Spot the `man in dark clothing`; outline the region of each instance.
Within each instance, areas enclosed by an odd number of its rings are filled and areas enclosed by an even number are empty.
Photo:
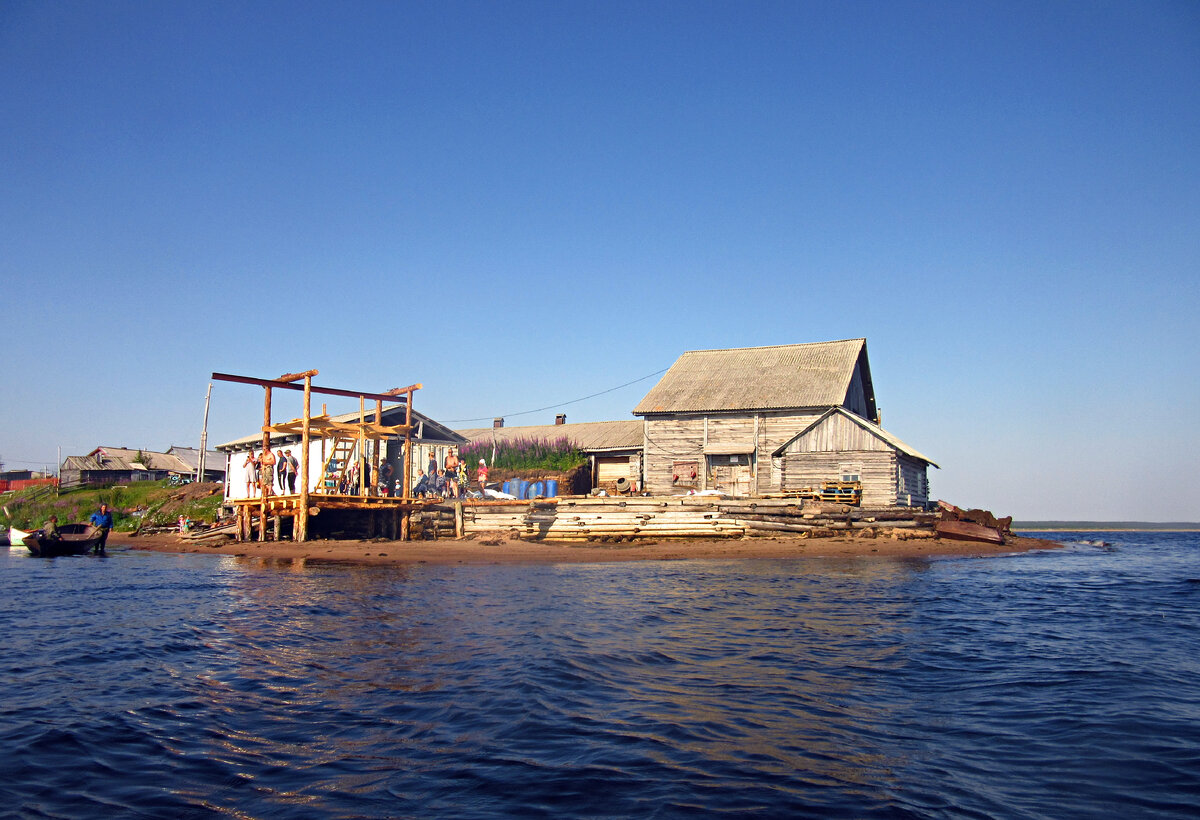
[[[90,523],[99,530],[100,538],[94,548],[94,553],[101,553],[105,552],[106,543],[108,535],[113,526],[113,517],[107,505],[102,503],[98,511],[90,516]]]
[[[42,528],[42,535],[45,539],[57,541],[62,539],[62,536],[58,529],[57,524],[58,519],[56,515],[51,515]]]
[[[429,480],[424,471],[418,470],[418,481],[411,491],[414,498],[421,497],[429,492]]]

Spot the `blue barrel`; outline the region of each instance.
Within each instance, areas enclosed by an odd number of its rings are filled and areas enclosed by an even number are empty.
[[[520,480],[517,482],[518,486],[518,490],[516,494],[518,499],[526,499],[530,482],[524,480]]]
[[[535,498],[544,495],[544,483],[540,480],[532,483],[529,494],[529,498]]]
[[[503,482],[502,487],[502,491],[506,494],[511,494],[512,481],[508,480]]]
[[[558,481],[554,479],[548,479],[546,482],[545,496],[548,498],[553,498],[557,496],[558,488]]]

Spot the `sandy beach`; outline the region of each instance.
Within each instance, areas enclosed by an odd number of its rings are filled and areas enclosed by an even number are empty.
[[[1003,546],[941,539],[894,540],[889,538],[852,538],[848,537],[655,540],[615,543],[555,543],[527,541],[500,536],[408,542],[380,540],[319,540],[302,543],[284,542],[228,542],[206,547],[175,535],[133,536],[115,533],[109,540],[110,546],[165,552],[227,554],[285,560],[374,564],[523,564],[682,560],[881,557],[904,558],[999,555],[1062,546],[1057,542],[1040,539],[1012,537]]]

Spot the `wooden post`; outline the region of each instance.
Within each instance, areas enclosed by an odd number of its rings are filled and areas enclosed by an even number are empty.
[[[454,532],[456,538],[461,538],[464,533],[464,526],[463,503],[457,500],[454,504]]]
[[[374,450],[372,464],[372,470],[371,483],[372,495],[381,495],[378,488],[379,482],[380,459],[381,455],[380,450],[381,446],[385,441],[377,438],[374,442]],[[375,413],[375,421],[376,425],[382,425],[382,400],[376,398]]]
[[[303,416],[302,437],[300,505],[296,515],[295,524],[294,540],[298,542],[306,542],[308,535],[308,514],[310,481],[309,474],[309,457],[311,434],[311,376],[306,375],[303,402]]]
[[[266,510],[267,498],[270,493],[272,486],[274,468],[267,470],[263,463],[265,454],[270,450],[270,434],[268,429],[271,424],[271,410],[272,390],[271,386],[265,386],[264,416],[262,442],[262,453],[260,453],[260,489],[259,538],[260,542],[266,542]]]
[[[365,423],[365,398],[360,396],[360,406],[358,447],[356,455],[359,480],[359,495],[362,496],[366,495],[366,470],[362,467],[365,454],[365,432],[362,425]]]
[[[403,477],[402,492],[405,499],[409,498],[411,494],[411,466],[412,438],[411,431],[413,390],[409,389],[406,394],[406,427],[407,427],[403,457]],[[405,532],[407,535],[407,516],[405,516],[404,523]]]

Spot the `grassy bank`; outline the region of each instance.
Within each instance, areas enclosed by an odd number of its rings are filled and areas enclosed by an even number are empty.
[[[57,515],[60,524],[85,521],[105,502],[113,512],[115,528],[119,531],[132,531],[144,522],[148,525],[159,526],[173,524],[181,514],[195,521],[213,522],[221,501],[221,483],[191,484],[180,487],[171,486],[165,481],[141,482],[97,488],[85,488],[59,493],[52,487],[33,487],[0,495],[0,526],[5,530],[12,525],[26,530],[41,527],[51,514]]]

